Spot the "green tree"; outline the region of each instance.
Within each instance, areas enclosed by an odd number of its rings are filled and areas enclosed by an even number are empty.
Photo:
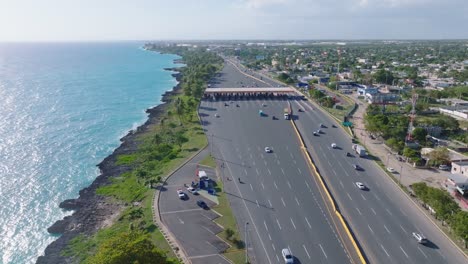
[[[157,145],[161,144],[163,141],[163,139],[160,134],[155,134],[153,138],[153,143]]]
[[[185,137],[183,133],[183,132],[178,131],[175,135],[175,144],[176,144],[180,147],[178,148],[182,148],[183,143],[188,142],[188,138]]]
[[[392,72],[384,70],[385,69],[379,69],[373,76],[375,80],[377,83],[392,84],[392,83],[395,78]]]
[[[418,128],[420,127],[413,129],[413,131],[411,132],[413,139],[417,140],[419,142],[424,142],[426,141],[427,131],[423,128]]]
[[[450,158],[449,151],[447,148],[443,147],[439,147],[435,149],[428,154],[430,160],[434,162],[436,164],[445,164],[449,162],[450,162]]]
[[[159,264],[169,264],[174,262],[168,259],[164,252],[156,248],[154,244],[151,241],[148,235],[137,231],[131,231],[119,234],[105,241],[99,246],[95,255],[88,259],[85,263],[92,264],[126,264],[130,263],[139,264],[145,263],[152,264],[150,263]]]
[[[465,248],[467,247],[468,237],[468,212],[463,211],[459,210],[457,213],[453,215],[453,218],[452,223],[453,229],[456,235],[463,239],[465,244]]]
[[[403,150],[403,155],[406,157],[413,159],[418,157],[418,152],[413,149],[406,147]]]

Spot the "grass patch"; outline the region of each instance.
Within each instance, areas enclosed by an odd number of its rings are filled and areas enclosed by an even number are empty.
[[[214,159],[211,155],[207,155],[200,163],[202,165],[203,165],[214,168],[216,167],[216,163]]]
[[[131,202],[143,199],[144,194],[147,190],[147,188],[138,182],[137,178],[134,174],[130,173],[124,173],[121,177],[112,179],[112,184],[98,188],[95,193],[106,196],[111,196],[123,201],[127,202]]]
[[[230,206],[226,193],[223,192],[223,186],[222,182],[218,181],[215,189],[217,190],[219,204],[212,209],[222,215],[214,221],[225,229],[218,235],[222,238],[231,246],[223,255],[232,261],[237,264],[245,263],[245,259],[238,256],[245,256],[245,245],[240,236],[237,223],[234,215]],[[227,230],[231,230],[232,234],[233,235],[229,236],[229,231]]]
[[[123,154],[118,156],[117,157],[116,165],[130,165],[134,163],[137,157],[137,155],[135,154],[129,154],[127,155]]]

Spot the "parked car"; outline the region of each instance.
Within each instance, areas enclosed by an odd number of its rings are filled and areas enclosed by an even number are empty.
[[[320,134],[316,131],[314,131],[313,134],[314,136],[318,136]]]
[[[187,190],[189,192],[195,195],[198,195],[198,192],[196,188],[192,187],[188,187]]]
[[[362,170],[362,168],[357,164],[353,164],[354,169],[357,170]]]
[[[451,166],[446,165],[442,164],[444,165],[439,165],[439,170],[446,170],[447,171],[451,169]]]
[[[390,167],[387,167],[386,169],[387,171],[392,173],[396,173],[396,170]]]
[[[215,113],[215,117],[219,117],[219,114],[217,113]]]
[[[202,200],[198,200],[197,203],[198,206],[206,210],[210,209],[209,208],[207,204],[203,201]]]
[[[271,148],[267,147],[264,148],[266,149],[264,149],[266,153],[271,153],[272,152]]]
[[[282,252],[282,256],[284,260],[285,264],[289,264],[294,263],[294,259],[288,248],[283,248],[281,252]]]
[[[177,192],[179,199],[184,200],[186,198],[186,194],[180,189],[178,189]]]
[[[337,147],[336,143],[332,143],[331,146],[333,149],[337,148]]]

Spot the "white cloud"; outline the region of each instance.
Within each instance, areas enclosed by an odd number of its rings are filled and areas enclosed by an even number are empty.
[[[243,2],[245,3],[247,7],[252,8],[258,8],[270,5],[279,4],[283,4],[289,2],[293,2],[290,0],[244,0]]]
[[[357,0],[359,5],[359,6],[363,7],[372,6],[379,6],[392,7],[413,6],[417,5],[433,3],[435,1],[433,0]]]

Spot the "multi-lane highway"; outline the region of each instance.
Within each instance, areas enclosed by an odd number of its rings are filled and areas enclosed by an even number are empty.
[[[353,153],[351,138],[340,128],[333,128],[331,124],[337,124],[331,118],[304,102],[294,102],[295,108],[303,108],[305,112],[298,113],[297,125],[303,135],[308,148],[327,182],[343,213],[350,223],[362,246],[367,256],[372,263],[466,263],[467,259],[451,243],[425,216],[415,204],[407,198],[380,168],[370,158],[346,157],[346,152]],[[412,232],[422,233],[431,241],[426,245],[419,244],[412,236]],[[318,129],[320,123],[326,124],[327,128],[322,128],[323,134],[314,137],[313,132]],[[368,188],[367,192],[356,188],[355,182],[363,182]],[[354,169],[353,164],[357,164],[364,169],[362,172]],[[336,143],[340,149],[331,149],[331,143]]]
[[[201,103],[200,114],[216,157],[225,161],[224,175],[232,179],[225,186],[231,194],[231,202],[241,227],[247,227],[247,238],[252,259],[257,263],[275,263],[281,257],[280,249],[288,246],[302,263],[342,263],[350,261],[348,254],[351,249],[343,245],[340,233],[330,214],[300,150],[298,142],[289,123],[282,119],[282,111],[288,101],[268,99],[264,108],[261,100],[236,101],[225,106],[225,102],[207,101]],[[344,215],[371,263],[466,263],[467,259],[451,242],[391,180],[372,160],[356,157],[347,157],[346,152],[352,153],[350,137],[340,128],[333,128],[334,121],[326,114],[312,106],[309,102],[291,101],[294,110],[304,108],[305,112],[294,111],[297,117],[296,123],[314,160]],[[253,78],[239,65],[227,63],[223,71],[211,87],[256,87],[277,86],[275,81],[255,73]],[[431,241],[426,245],[421,245],[411,236],[412,231],[422,233]],[[328,128],[322,128],[323,134],[314,137],[312,132],[318,129],[319,123],[325,124]],[[357,181],[364,183],[370,188],[366,191],[359,190],[355,185]],[[257,114],[260,108],[270,116],[262,118]],[[266,146],[273,148],[273,153],[268,154],[263,151]],[[354,171],[353,164],[361,165],[363,171]],[[340,148],[332,149],[330,143],[336,143]],[[275,115],[280,120],[272,120],[270,115]],[[215,112],[221,117],[216,119]]]
[[[284,100],[265,99],[267,100],[256,100],[236,101],[225,106],[223,101],[205,101],[201,103],[200,112],[205,131],[212,145],[215,157],[225,163],[224,175],[230,178],[225,187],[230,197],[231,205],[243,230],[246,225],[248,233],[247,241],[252,260],[256,263],[282,263],[281,249],[289,248],[297,259],[297,263],[351,263],[340,234],[336,230],[335,223],[328,211],[300,148],[298,139],[289,121],[282,120],[282,112],[288,103]],[[258,109],[263,109],[267,116],[259,116]],[[265,153],[264,147],[270,147],[274,152]],[[272,120],[272,115],[277,116],[278,120]],[[216,112],[220,117],[214,117]]]

